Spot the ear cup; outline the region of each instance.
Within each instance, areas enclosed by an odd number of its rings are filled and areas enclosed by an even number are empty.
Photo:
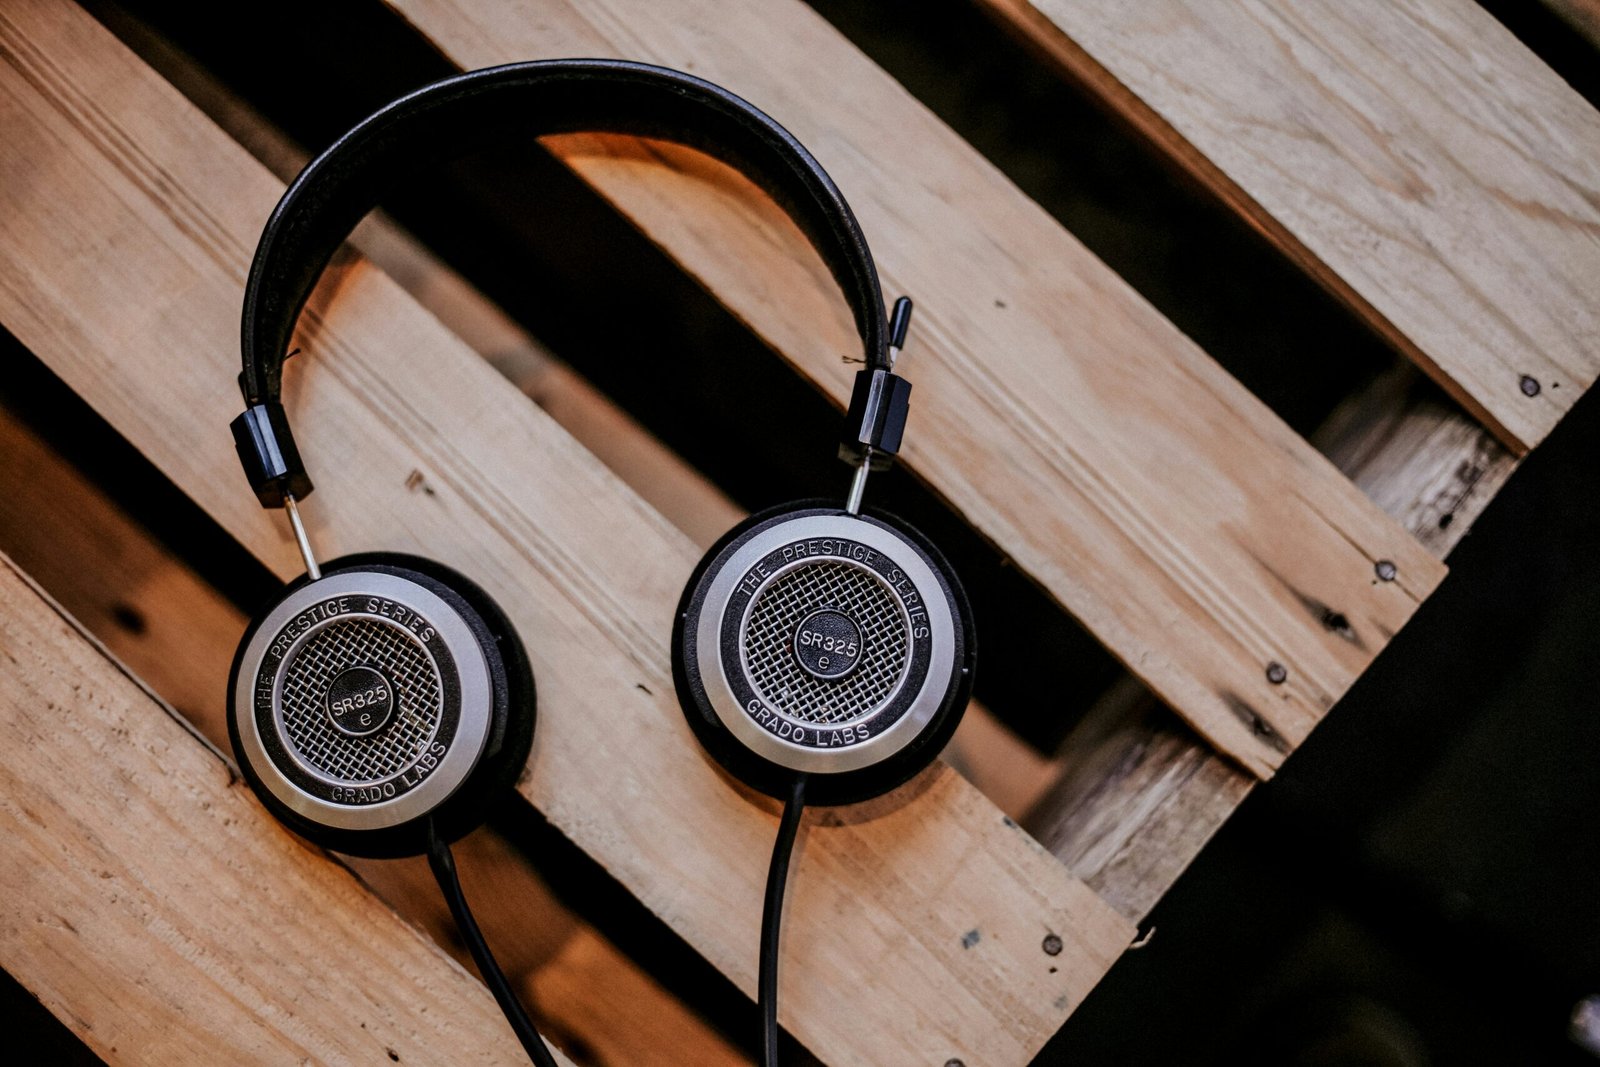
[[[687,720],[710,755],[739,780],[771,796],[785,797],[796,774],[806,773],[808,804],[845,804],[873,797],[902,784],[933,760],[952,735],[971,696],[976,638],[966,597],[953,571],[931,543],[907,524],[883,513],[851,515],[834,505],[796,504],[756,514],[726,534],[695,569],[678,607],[672,643],[675,686]]]
[[[242,772],[264,805],[293,830],[322,847],[368,857],[423,853],[428,819],[446,839],[456,839],[482,823],[494,802],[511,789],[527,760],[536,719],[535,688],[526,652],[505,614],[485,591],[458,572],[435,562],[397,554],[368,554],[331,561],[319,580],[298,579],[258,615],[245,634],[229,677],[229,734]]]

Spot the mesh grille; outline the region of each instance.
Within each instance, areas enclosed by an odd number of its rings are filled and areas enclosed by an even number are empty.
[[[435,665],[425,651],[401,628],[365,618],[332,622],[307,640],[284,673],[282,687],[282,718],[284,733],[302,760],[326,776],[345,782],[372,782],[387,779],[414,765],[436,733],[441,717],[441,686]],[[369,666],[382,672],[390,681],[397,701],[392,723],[369,738],[352,738],[339,733],[330,722],[324,703],[325,693],[334,678],[351,666]]]
[[[761,593],[751,611],[743,651],[750,681],[768,705],[785,716],[807,723],[840,724],[865,717],[893,694],[908,666],[908,625],[898,603],[883,583],[863,568],[832,562],[805,564],[780,576]],[[801,668],[792,645],[798,625],[814,611],[830,607],[851,617],[862,630],[861,660],[852,672],[836,681],[817,678]]]

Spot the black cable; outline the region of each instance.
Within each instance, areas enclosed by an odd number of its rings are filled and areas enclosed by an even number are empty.
[[[778,973],[781,915],[792,851],[804,806],[806,776],[798,773],[794,780],[782,814],[770,864],[762,919],[758,979],[758,1001],[763,1021],[762,1067],[777,1067],[779,1030],[777,1020]]]
[[[516,995],[508,979],[495,960],[467,904],[456,871],[454,860],[448,842],[438,835],[431,821],[428,828],[429,864],[452,913],[455,922],[481,974],[527,1054],[536,1067],[557,1067],[556,1062]]]

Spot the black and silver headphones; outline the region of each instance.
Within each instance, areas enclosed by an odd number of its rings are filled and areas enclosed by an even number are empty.
[[[535,1063],[553,1062],[476,930],[456,880],[448,843],[479,825],[527,763],[535,722],[535,683],[519,637],[489,594],[457,571],[418,557],[381,553],[343,557],[319,568],[296,507],[312,490],[280,399],[283,366],[297,318],[333,253],[397,173],[457,157],[499,139],[581,131],[635,134],[688,144],[738,168],[773,196],[812,241],[850,303],[864,350],[840,453],[857,471],[844,504],[817,502],[764,512],[737,526],[712,549],[689,580],[673,630],[673,669],[680,701],[693,731],[723,768],[758,790],[787,800],[763,932],[761,989],[769,1063],[776,1053],[776,935],[789,850],[804,803],[848,804],[895,788],[933,760],[953,732],[970,694],[974,649],[970,612],[957,579],[932,544],[900,520],[860,511],[867,473],[892,463],[905,425],[910,385],[892,371],[911,313],[904,297],[886,322],[876,270],[861,231],[837,187],[803,146],[763,112],[715,85],[673,70],[609,59],[518,63],[451,77],[398,99],[354,127],[304,169],[278,203],[262,235],[247,279],[242,327],[244,413],[231,424],[238,455],[263,507],[286,509],[307,569],[252,621],[236,654],[229,685],[229,734],[246,779],[267,808],[295,832],[336,851],[369,856],[427,855],[484,976]]]
[[[796,170],[814,181],[827,226],[802,225],[848,298],[863,347],[865,367],[856,376],[838,455],[856,471],[844,500],[787,504],[755,514],[725,534],[696,567],[679,602],[671,646],[675,689],[688,723],[706,750],[725,770],[751,787],[785,802],[765,890],[758,981],[764,1067],[778,1063],[777,986],[781,915],[791,854],[805,805],[845,805],[879,796],[903,784],[935,759],[956,730],[971,694],[976,641],[970,609],[957,576],[932,543],[910,525],[888,514],[861,511],[868,473],[889,467],[899,450],[908,413],[911,384],[893,372],[909,326],[912,302],[901,296],[886,323],[877,272],[863,234],[842,195],[802,145],[779,130]]]

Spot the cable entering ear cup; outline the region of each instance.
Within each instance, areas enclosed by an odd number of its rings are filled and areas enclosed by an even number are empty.
[[[845,804],[880,794],[901,784],[934,759],[955,729],[970,696],[975,646],[970,610],[955,574],[927,540],[900,521],[881,515],[851,515],[836,507],[795,505],[764,512],[735,527],[701,560],[680,601],[672,644],[674,677],[681,705],[692,728],[715,760],[746,784],[775,797],[787,797],[796,774],[808,775],[807,798],[811,804]]]
[[[481,824],[492,801],[513,785],[528,756],[534,727],[535,691],[527,656],[504,614],[483,590],[451,568],[413,557],[374,553],[332,561],[320,580],[294,582],[252,622],[236,655],[229,683],[229,733],[242,771],[262,802],[292,829],[325,848],[365,856],[411,855],[426,851],[429,818],[442,838],[452,840]]]

